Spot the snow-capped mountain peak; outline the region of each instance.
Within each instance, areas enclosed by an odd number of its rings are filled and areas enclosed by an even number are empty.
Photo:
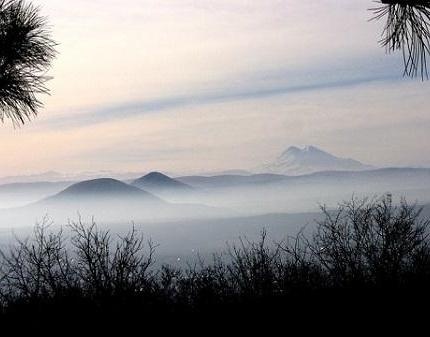
[[[349,171],[370,169],[371,167],[353,159],[337,157],[312,145],[308,145],[302,148],[291,146],[286,150],[272,163],[264,167],[264,171],[274,173],[293,175],[307,174],[320,171]]]

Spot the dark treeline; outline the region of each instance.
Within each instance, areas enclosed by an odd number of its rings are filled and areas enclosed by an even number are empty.
[[[420,314],[421,304],[429,300],[430,260],[429,221],[420,217],[420,209],[404,201],[396,207],[386,198],[371,200],[353,200],[340,205],[336,212],[322,208],[324,215],[311,236],[304,234],[278,242],[271,242],[263,231],[260,242],[241,241],[239,245],[228,247],[225,252],[214,256],[210,263],[199,262],[181,270],[168,266],[153,268],[155,246],[146,240],[133,228],[127,236],[117,238],[93,225],[87,226],[80,222],[70,224],[72,235],[68,240],[62,232],[50,232],[46,226],[36,226],[33,237],[23,241],[19,240],[7,250],[1,252],[0,273],[1,317],[3,327],[10,325],[17,329],[25,322],[25,327],[44,329],[56,325],[72,328],[90,324],[106,329],[116,324],[125,328],[153,329],[174,328],[178,322],[194,327],[203,322],[211,323],[214,329],[222,323],[231,322],[251,328],[287,324],[289,329],[300,321],[317,322],[354,322],[356,329],[366,323],[402,320]],[[321,332],[328,324],[317,327]]]

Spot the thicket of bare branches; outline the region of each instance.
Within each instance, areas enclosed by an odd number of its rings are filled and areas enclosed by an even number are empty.
[[[409,205],[404,199],[398,206],[393,206],[390,199],[384,198],[379,200],[355,199],[340,205],[337,211],[331,211],[322,207],[324,219],[318,223],[316,232],[311,240],[300,235],[302,256],[306,253],[304,260],[311,261],[322,269],[327,275],[332,286],[338,287],[361,284],[367,284],[385,287],[401,286],[403,282],[408,282],[407,275],[415,274],[419,263],[427,266],[430,256],[430,250],[428,236],[429,220],[420,218],[420,209],[413,205]],[[290,253],[292,248],[286,248]]]
[[[9,250],[1,252],[0,271],[0,291],[3,314],[15,313],[17,318],[22,319],[22,312],[29,308],[28,319],[38,317],[48,310],[53,316],[66,313],[88,319],[101,316],[128,319],[132,317],[186,317],[190,315],[223,315],[237,318],[242,315],[291,314],[323,305],[328,310],[341,314],[346,310],[361,310],[360,304],[366,303],[366,311],[372,310],[378,295],[387,293],[390,300],[395,299],[394,308],[399,308],[400,299],[417,300],[430,297],[428,286],[430,279],[429,221],[422,218],[418,208],[403,201],[395,207],[388,198],[353,200],[340,205],[336,211],[323,208],[323,220],[318,222],[313,235],[300,234],[280,242],[271,242],[263,231],[259,243],[243,240],[214,257],[210,264],[202,261],[182,269],[164,266],[158,269],[153,267],[155,245],[151,241],[145,242],[134,228],[124,237],[116,237],[92,223],[88,226],[80,222],[70,224],[71,237],[67,239],[62,231],[51,233],[46,223],[36,227],[33,238],[16,242]]]
[[[0,293],[5,304],[18,300],[32,300],[40,298],[54,298],[66,295],[83,296],[96,299],[105,296],[115,296],[121,294],[135,294],[144,290],[152,277],[149,268],[152,264],[155,247],[150,240],[146,245],[143,238],[134,228],[125,236],[112,238],[111,234],[107,231],[100,230],[94,222],[89,225],[84,225],[81,221],[73,222],[69,225],[72,235],[71,239],[67,241],[62,230],[55,232],[49,231],[49,223],[45,221],[41,224],[36,226],[33,237],[23,240],[18,239],[7,251],[0,251]]]

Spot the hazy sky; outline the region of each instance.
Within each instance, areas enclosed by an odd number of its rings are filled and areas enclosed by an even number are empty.
[[[7,123],[0,127],[1,175],[29,174],[50,170],[73,172],[90,170],[195,172],[236,168],[249,169],[270,161],[290,145],[313,144],[337,155],[351,157],[373,165],[430,165],[430,114],[428,110],[430,82],[402,79],[402,63],[398,56],[387,56],[378,45],[382,23],[368,22],[371,14],[367,9],[375,4],[370,0],[110,0],[33,0],[49,18],[59,54],[52,67],[51,97],[42,97],[45,105],[38,118],[17,130]]]

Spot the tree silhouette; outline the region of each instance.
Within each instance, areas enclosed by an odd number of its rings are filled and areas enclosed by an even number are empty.
[[[124,236],[116,236],[94,223],[70,222],[65,231],[51,231],[51,223],[48,218],[35,227],[34,235],[26,239],[18,239],[8,247],[0,247],[0,320],[2,332],[10,326],[15,330],[25,322],[36,331],[59,328],[70,325],[71,316],[80,332],[86,325],[95,326],[98,332],[104,328],[111,329],[114,324],[124,329],[153,327],[157,330],[165,326],[177,329],[180,322],[185,323],[187,329],[200,323],[204,329],[226,322],[242,327],[269,322],[284,322],[286,316],[296,323],[298,318],[314,324],[319,322],[336,326],[343,322],[350,324],[373,326],[374,322],[386,325],[398,316],[398,322],[410,325],[422,312],[422,304],[430,301],[430,219],[420,213],[422,209],[403,200],[399,205],[393,205],[391,196],[369,199],[354,199],[343,203],[335,210],[323,208],[312,232],[302,231],[295,237],[288,237],[280,242],[271,241],[264,230],[259,241],[253,242],[245,238],[218,253],[207,264],[202,258],[184,267],[155,264],[154,245],[150,239],[146,245],[141,234],[134,227]]]
[[[401,51],[403,55],[404,65],[404,75],[412,77],[420,76],[423,80],[428,78],[427,60],[430,52],[430,0],[380,0],[381,5],[372,9],[375,15],[374,19],[381,19],[386,18],[386,22],[381,43],[389,52]]]
[[[42,104],[36,96],[42,93],[46,95],[49,91],[44,84],[48,79],[46,72],[55,54],[55,42],[51,39],[49,29],[45,18],[40,15],[38,8],[21,0],[0,0],[0,118],[2,122],[8,117],[16,125],[23,124],[37,113]]]

